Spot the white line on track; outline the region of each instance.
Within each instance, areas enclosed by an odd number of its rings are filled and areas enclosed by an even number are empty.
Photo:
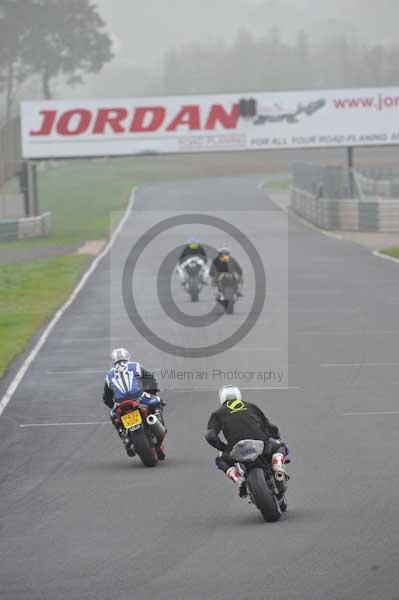
[[[307,295],[316,296],[322,295],[321,296],[341,295],[345,293],[344,290],[332,289],[334,290],[295,290],[291,288],[287,288],[286,292],[267,292],[267,297],[287,297]]]
[[[280,309],[272,310],[268,311],[266,307],[266,312],[271,313],[288,313],[292,314],[297,313],[301,314],[304,313],[327,314],[359,314],[359,309],[335,309],[337,310],[331,309],[295,309],[287,308],[286,310]]]
[[[74,301],[100,262],[108,253],[114,244],[120,232],[123,228],[131,212],[135,198],[135,188],[131,193],[128,205],[124,214],[118,225],[112,234],[108,243],[99,255],[94,259],[89,268],[82,277],[70,296],[62,306],[55,314],[34,346],[30,353],[21,366],[8,388],[0,402],[0,416],[12,398],[14,394],[29,368],[45,343],[53,329],[65,312]]]
[[[399,362],[362,362],[360,363],[323,363],[319,366],[327,368],[336,368],[334,367],[340,368],[363,367],[372,367],[399,366]]]
[[[380,252],[376,250],[375,250],[371,253],[375,256],[383,259],[388,260],[392,262],[399,263],[399,259],[388,255]]]
[[[94,421],[90,422],[64,422],[38,423],[20,424],[20,428],[39,427],[62,426],[91,425],[110,424],[110,421]]]
[[[80,370],[61,370],[47,371],[48,376],[49,375],[71,375],[82,374],[86,375],[97,374],[104,374],[104,369],[100,370],[101,369],[82,369]]]
[[[260,352],[258,351],[267,352],[277,352],[281,351],[281,347],[260,347],[262,346],[256,347],[244,347],[236,346],[238,347],[234,347],[229,350],[231,352]]]
[[[110,341],[120,339],[120,338],[108,336],[108,337],[103,336],[105,337],[84,338],[68,338],[70,339],[65,338],[61,341],[65,344],[71,343],[90,342],[95,342]]]
[[[390,415],[399,415],[399,411],[377,411],[373,412],[356,412],[344,413],[344,416],[369,416]]]
[[[64,339],[62,340],[64,344],[79,343],[94,343],[104,341],[120,340],[122,336],[117,337],[109,337],[87,338],[76,338]],[[232,351],[264,351],[277,352],[282,349],[279,347],[244,347],[246,348],[239,347],[235,347],[229,350]],[[68,373],[83,372],[81,371],[48,371],[47,374],[61,374],[66,372]],[[84,372],[95,373],[102,372],[104,371],[92,370],[85,370]]]
[[[250,387],[246,387],[240,386],[241,391],[280,391],[299,390],[302,388],[298,386],[272,386]],[[205,393],[207,392],[212,393],[215,391],[212,389],[201,387],[192,387],[188,388],[176,388],[164,390],[166,391],[175,393],[176,392],[180,393],[197,392]]]
[[[255,391],[280,391],[295,390],[299,390],[302,389],[298,386],[287,386],[283,387],[279,386],[274,386],[266,387],[268,386],[263,386],[261,387],[240,387],[241,390],[248,391],[254,390]]]
[[[297,331],[295,335],[305,335],[309,336],[316,335],[333,335],[338,336],[351,335],[399,335],[399,330],[348,330],[346,331]]]

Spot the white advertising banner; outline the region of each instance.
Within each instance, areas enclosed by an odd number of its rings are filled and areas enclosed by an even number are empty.
[[[249,93],[121,99],[111,99],[23,102],[21,110],[23,155],[27,159],[105,156],[270,149],[377,145],[398,144],[399,140],[399,88],[381,88],[261,93]]]

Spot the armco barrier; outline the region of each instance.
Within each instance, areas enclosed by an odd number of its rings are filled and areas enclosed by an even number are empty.
[[[17,220],[5,220],[0,222],[0,242],[15,241],[18,237],[18,224]]]
[[[18,240],[35,237],[47,236],[49,233],[51,221],[51,213],[47,212],[37,217],[33,217],[17,219],[9,219],[0,221],[0,242]]]
[[[382,199],[376,198],[365,201],[361,201],[354,199],[333,199],[316,197],[308,192],[294,187],[291,191],[291,207],[294,212],[320,228],[333,230],[399,232],[399,199]]]

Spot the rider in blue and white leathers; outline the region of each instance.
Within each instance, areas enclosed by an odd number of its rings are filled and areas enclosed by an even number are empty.
[[[115,406],[125,400],[132,399],[139,399],[141,405],[145,405],[150,413],[156,413],[163,423],[162,407],[165,404],[157,394],[159,391],[158,383],[153,373],[144,368],[137,362],[130,360],[130,353],[124,348],[117,348],[111,354],[112,366],[106,375],[103,396],[103,401],[111,410],[110,416],[113,424],[115,416],[114,410]]]

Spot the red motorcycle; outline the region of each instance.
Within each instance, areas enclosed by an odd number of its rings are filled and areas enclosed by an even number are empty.
[[[129,456],[133,456],[138,454],[143,464],[148,467],[152,467],[156,465],[159,460],[165,460],[165,454],[162,443],[166,433],[165,427],[163,423],[161,411],[157,410],[150,412],[148,408],[140,403],[140,399],[129,399],[122,402],[115,406],[113,422],[118,429],[119,434],[127,449]]]

